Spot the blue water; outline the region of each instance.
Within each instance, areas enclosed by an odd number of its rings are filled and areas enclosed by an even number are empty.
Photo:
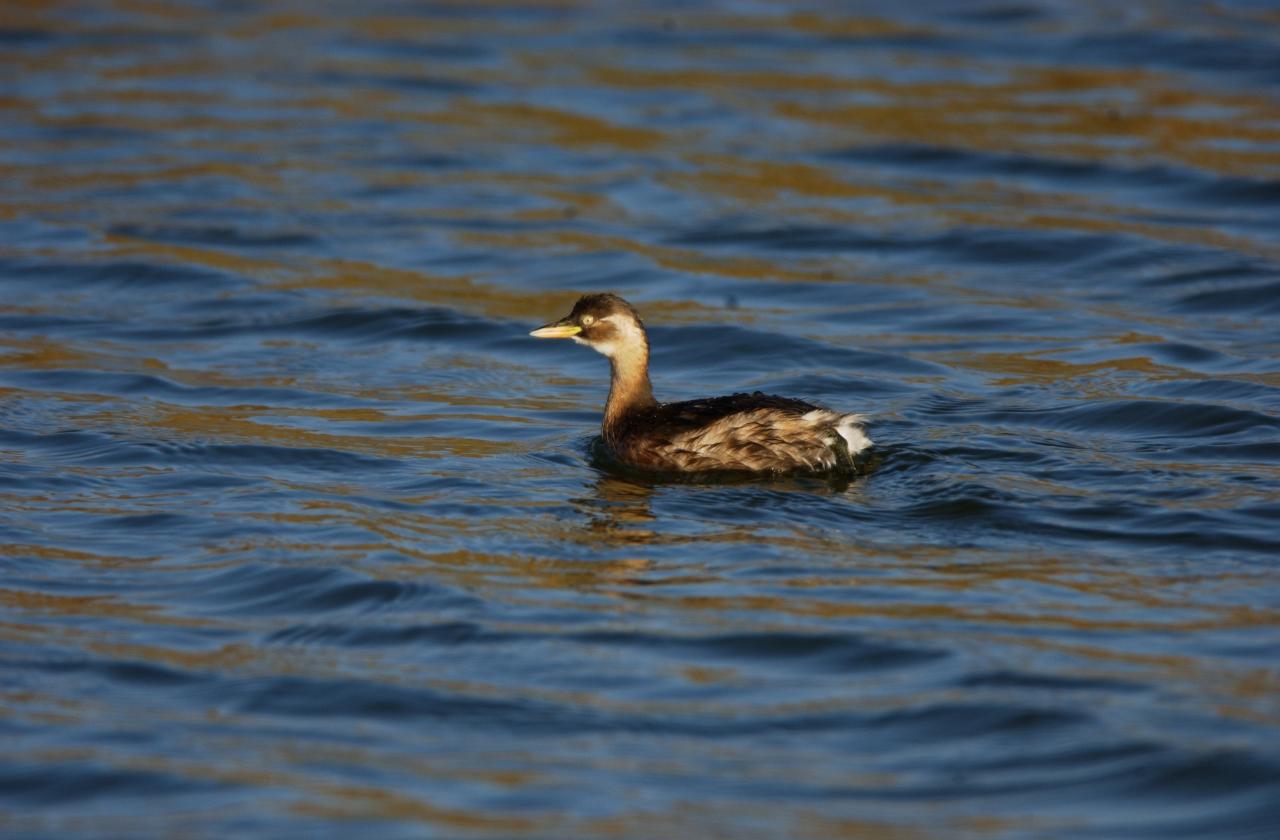
[[[1272,838],[1280,819],[1280,18],[1269,3],[778,4],[472,3],[10,3],[0,20],[0,827],[5,837],[324,836],[548,838]],[[655,389],[664,400],[759,389],[869,414],[876,448],[863,473],[847,480],[659,481],[616,472],[594,452],[608,366],[585,348],[526,337],[588,290],[630,298],[650,325]]]

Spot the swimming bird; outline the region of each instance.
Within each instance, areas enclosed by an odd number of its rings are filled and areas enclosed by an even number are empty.
[[[863,428],[863,415],[837,412],[797,399],[756,392],[664,404],[654,399],[649,376],[649,342],[642,320],[631,304],[614,294],[598,293],[581,296],[568,316],[530,332],[537,338],[569,338],[608,357],[611,369],[611,383],[602,421],[602,438],[613,455],[625,465],[652,471],[690,473],[714,472],[787,473],[823,472],[852,466],[854,457],[872,445]]]

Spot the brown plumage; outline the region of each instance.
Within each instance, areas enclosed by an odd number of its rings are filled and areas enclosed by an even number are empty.
[[[535,337],[570,338],[608,356],[611,367],[611,385],[602,423],[602,439],[622,463],[645,469],[680,472],[741,471],[764,473],[820,472],[851,465],[852,458],[872,444],[862,431],[862,416],[831,411],[800,400],[754,392],[674,403],[658,403],[653,396],[648,374],[649,343],[640,316],[629,303],[613,294],[590,294],[581,298],[567,317],[531,332]]]

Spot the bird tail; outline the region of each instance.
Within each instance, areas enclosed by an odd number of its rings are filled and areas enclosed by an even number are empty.
[[[836,432],[845,440],[849,454],[852,458],[872,446],[872,442],[865,432],[863,426],[866,420],[864,415],[849,413],[838,417],[835,427]]]

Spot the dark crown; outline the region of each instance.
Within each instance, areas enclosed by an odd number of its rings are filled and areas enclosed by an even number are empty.
[[[576,321],[580,320],[582,316],[590,314],[598,320],[617,314],[624,314],[632,318],[642,325],[641,319],[635,309],[625,299],[610,293],[595,293],[585,295],[578,300],[569,316]]]

